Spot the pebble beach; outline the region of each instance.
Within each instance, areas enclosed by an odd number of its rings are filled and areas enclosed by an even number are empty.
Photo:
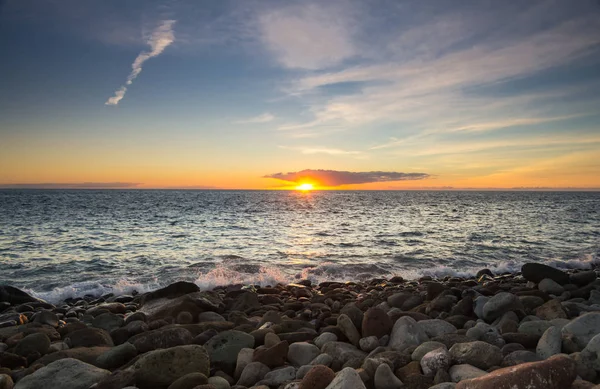
[[[595,269],[563,271],[540,263],[526,263],[518,274],[496,274],[484,268],[471,278],[448,277],[406,280],[399,276],[360,282],[323,282],[317,285],[303,279],[294,284],[263,286],[236,284],[203,291],[194,283],[181,281],[148,293],[77,297],[52,305],[10,285],[0,286],[0,389],[38,389],[43,388],[88,389],[397,389],[599,389],[600,379],[600,281]]]

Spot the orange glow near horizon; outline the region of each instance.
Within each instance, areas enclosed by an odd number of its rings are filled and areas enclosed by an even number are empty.
[[[304,183],[299,185],[295,188],[296,190],[307,191],[313,190],[315,189],[313,184],[308,183]]]

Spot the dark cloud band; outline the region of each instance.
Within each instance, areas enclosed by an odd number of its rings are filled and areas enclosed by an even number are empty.
[[[293,182],[297,183],[303,181],[316,182],[321,185],[328,186],[337,186],[355,184],[415,180],[422,180],[431,176],[426,173],[414,173],[392,172],[377,171],[365,172],[356,172],[329,170],[317,170],[308,169],[297,172],[279,173],[270,174],[263,177],[266,178],[271,178],[289,182]]]

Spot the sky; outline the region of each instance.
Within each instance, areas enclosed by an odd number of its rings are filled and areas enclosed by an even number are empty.
[[[308,182],[320,188],[359,189],[537,188],[600,188],[600,2],[596,0],[470,0],[450,1],[428,0],[272,0],[0,0],[0,187],[139,188],[189,188],[266,189],[289,188]]]

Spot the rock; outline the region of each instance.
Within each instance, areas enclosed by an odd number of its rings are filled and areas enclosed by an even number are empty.
[[[228,330],[220,333],[212,338],[205,344],[206,350],[210,357],[211,363],[228,365],[233,366],[236,362],[238,353],[244,348],[253,348],[255,340],[253,336],[243,332],[235,330]]]
[[[374,383],[375,389],[399,389],[403,388],[404,384],[400,379],[395,376],[390,367],[386,364],[382,364],[378,366],[374,376]]]
[[[60,359],[69,358],[76,359],[89,364],[95,365],[98,357],[102,354],[108,351],[111,348],[104,346],[98,346],[94,347],[81,347],[70,349],[63,350],[52,353],[47,354],[36,361],[38,363],[45,365],[51,363]]]
[[[364,384],[356,370],[352,368],[348,367],[340,371],[332,381],[325,389],[366,389]]]
[[[292,365],[297,366],[307,365],[308,364],[321,353],[320,349],[316,346],[312,344],[303,342],[298,342],[290,345],[287,357],[288,360]]]
[[[467,343],[476,340],[468,336],[456,333],[457,334],[447,334],[436,337],[431,340],[434,341],[439,342],[445,345],[448,349],[455,344],[460,343]]]
[[[152,300],[166,298],[170,299],[178,297],[184,295],[197,292],[201,289],[196,284],[189,282],[183,281],[179,281],[165,287],[152,292],[150,292],[143,296],[142,305]]]
[[[438,319],[431,319],[429,320],[423,320],[418,322],[419,328],[420,326],[427,335],[427,336],[431,338],[449,333],[456,333],[457,329],[454,325],[451,324],[446,321]]]
[[[227,306],[228,311],[238,311],[247,313],[254,309],[259,308],[261,304],[258,299],[258,295],[256,293],[249,291],[241,291]]]
[[[584,286],[596,280],[597,276],[595,271],[593,270],[588,270],[590,271],[585,271],[571,274],[570,277],[570,281],[574,284],[578,285],[579,286]]]
[[[6,374],[0,374],[0,389],[13,389],[14,385],[13,381],[10,375]]]
[[[430,389],[454,389],[456,388],[456,384],[455,383],[443,382],[445,383],[440,383],[429,388]]]
[[[592,381],[596,381],[597,377],[596,369],[595,371],[594,366],[594,361],[590,360],[589,357],[583,356],[581,352],[576,352],[569,355],[570,358],[576,363],[578,376],[585,380]]]
[[[237,385],[249,387],[252,386],[265,377],[265,376],[270,370],[267,366],[259,362],[251,362],[245,367],[237,383]]]
[[[522,345],[526,348],[535,348],[541,336],[536,334],[520,333],[506,333],[502,335],[502,336],[506,343],[517,343]]]
[[[268,348],[273,346],[279,343],[281,340],[278,335],[272,332],[269,332],[265,334],[264,345]]]
[[[490,297],[484,296],[478,296],[474,301],[474,305],[473,310],[475,314],[478,318],[483,319],[483,308],[485,305],[490,299]]]
[[[483,319],[490,322],[506,313],[510,311],[522,310],[523,307],[518,297],[513,294],[506,292],[500,292],[492,297],[487,301],[483,307]]]
[[[6,302],[13,306],[21,304],[29,303],[34,302],[39,302],[43,301],[33,297],[18,288],[7,285],[0,285],[0,302]]]
[[[287,355],[288,355],[289,345],[287,341],[282,341],[269,348],[260,349],[256,349],[252,357],[252,361],[256,362],[260,362],[264,364],[270,368],[278,367],[284,365]],[[312,345],[311,346],[316,348],[316,346]]]
[[[427,301],[431,301],[437,297],[438,295],[446,290],[446,288],[443,284],[436,282],[429,282],[426,289],[427,293],[426,298]]]
[[[253,362],[253,357],[255,350],[248,348],[243,348],[238,354],[236,360],[236,364],[233,377],[237,380],[240,377],[243,370],[247,364]],[[287,356],[287,350],[286,353]]]
[[[108,333],[104,330],[96,328],[83,328],[69,333],[64,339],[65,343],[71,348],[83,347],[106,346],[114,346],[112,339]]]
[[[394,349],[402,350],[410,346],[417,346],[424,342],[429,340],[428,336],[413,318],[405,316],[398,319],[394,325],[391,334],[388,346]]]
[[[519,298],[526,312],[530,312],[532,311],[538,307],[544,304],[545,300],[542,298],[538,296],[519,296]]]
[[[390,318],[383,309],[379,308],[369,308],[364,314],[362,322],[362,334],[363,338],[374,336],[380,338],[386,335],[389,335],[392,329],[393,324]]]
[[[449,372],[451,378],[453,382],[457,383],[461,381],[483,376],[487,374],[487,372],[471,365],[467,364],[457,364],[450,367]]]
[[[559,284],[553,280],[549,278],[544,278],[538,285],[538,289],[542,291],[543,292],[553,295],[559,296],[560,295],[564,292],[564,288]]]
[[[525,350],[517,350],[505,356],[503,360],[502,365],[504,367],[508,366],[512,366],[524,363],[540,361],[543,359],[533,352]]]
[[[423,356],[429,352],[443,347],[447,349],[447,347],[442,343],[434,341],[428,341],[420,345],[415,349],[411,355],[412,360],[420,362]]]
[[[46,310],[42,310],[37,313],[36,314],[33,319],[33,322],[48,325],[54,327],[58,327],[58,317],[54,312]]]
[[[316,365],[309,370],[303,377],[298,389],[325,389],[331,382],[335,377],[335,373],[328,367],[320,365]]]
[[[194,373],[190,373],[183,376],[174,381],[171,385],[169,385],[168,389],[191,389],[196,387],[200,385],[208,384],[208,379],[205,375],[201,373],[196,372]]]
[[[208,384],[213,386],[216,389],[230,389],[230,384],[225,378],[217,376],[212,377],[208,378]]]
[[[49,388],[72,389],[87,389],[91,386],[110,374],[110,372],[72,358],[66,358],[51,363],[20,379],[14,389],[32,389]]]
[[[113,302],[111,303],[104,303],[93,307],[87,310],[86,314],[94,316],[94,317],[103,313],[107,311],[111,313],[120,314],[124,314],[127,310],[126,306],[121,303]]]
[[[285,367],[274,370],[267,373],[262,380],[257,383],[269,386],[278,386],[286,382],[294,380],[296,376],[296,369],[292,366]]]
[[[128,342],[126,342],[118,346],[117,346],[102,354],[96,359],[96,366],[106,369],[115,369],[119,367],[124,365],[136,356],[138,352],[134,345]]]
[[[328,354],[323,353],[319,355],[314,359],[310,362],[310,365],[322,365],[329,366],[333,363],[333,358]]]
[[[324,332],[316,338],[314,340],[314,344],[321,349],[328,342],[336,342],[338,339],[336,335],[330,332]]]
[[[191,313],[193,317],[197,317],[201,313],[205,311],[217,311],[219,306],[216,298],[210,295],[206,292],[196,292],[194,293],[186,294],[175,297],[147,298],[143,299],[143,303],[138,311],[145,314],[148,322],[169,317],[175,318],[180,312],[185,311]]]
[[[588,343],[581,353],[582,357],[590,361],[593,367],[596,371],[600,371],[600,334],[593,337]]]
[[[473,341],[475,342],[463,343],[458,343],[451,347],[449,351],[455,364],[468,364],[483,369],[488,369],[494,366],[499,366],[503,359],[502,351],[497,347],[481,341]]]
[[[369,352],[373,350],[379,346],[379,339],[375,336],[370,336],[365,338],[361,338],[359,342],[360,349],[366,352]]]
[[[184,345],[170,348],[151,351],[139,357],[132,367],[136,374],[136,379],[139,384],[143,386],[158,387],[167,387],[179,378],[191,373],[201,373],[207,376],[209,375],[210,363],[208,354],[203,346],[195,345]]]
[[[194,319],[191,313],[186,311],[182,311],[178,313],[175,321],[179,324],[189,324],[193,323]]]
[[[114,330],[123,326],[124,320],[121,316],[108,312],[109,313],[104,313],[97,316],[92,320],[92,326],[94,327],[103,329],[109,333]]]
[[[568,284],[570,281],[569,275],[562,271],[546,265],[538,263],[527,263],[522,266],[521,270],[523,277],[527,280],[535,283],[539,283],[544,279],[548,278],[556,282],[561,285]]]
[[[429,352],[423,356],[420,362],[421,367],[424,375],[432,377],[435,375],[438,370],[448,370],[451,364],[451,356],[445,346]]]
[[[561,318],[565,319],[568,318],[567,314],[565,310],[559,300],[552,299],[535,309],[535,315],[543,320],[551,320]]]
[[[93,389],[115,389],[129,387],[135,383],[135,372],[131,370],[118,370],[101,379],[97,384],[92,386]]]
[[[574,319],[562,328],[563,339],[566,336],[570,336],[581,349],[583,350],[591,339],[600,332],[600,312],[589,312]]]
[[[353,345],[358,346],[360,339],[360,334],[350,318],[346,314],[342,314],[338,316],[337,325],[340,329],[342,333],[346,336]]]
[[[25,357],[36,352],[42,355],[46,354],[49,349],[51,344],[50,340],[46,334],[42,333],[34,333],[24,337],[23,339],[18,342],[14,350],[15,354]]]
[[[203,312],[198,315],[198,321],[199,323],[206,322],[223,322],[227,320],[221,315],[215,312],[207,311],[208,312]]]
[[[563,389],[569,388],[571,384],[575,379],[577,375],[575,362],[565,355],[558,355],[543,361],[527,363],[522,364],[497,370],[484,376],[459,382],[455,389],[486,389],[490,388],[499,389]]]
[[[533,334],[541,337],[546,330],[553,326],[549,321],[541,320],[533,321],[524,322],[519,326],[518,333]]]
[[[367,355],[366,353],[358,349],[352,345],[348,343],[342,342],[327,342],[322,348],[322,352],[330,355],[333,359],[332,366],[334,370],[341,368],[345,363],[355,358],[364,359]]]
[[[170,348],[191,343],[193,338],[191,333],[187,329],[180,327],[165,327],[155,330],[141,333],[131,337],[128,341],[135,346],[139,353],[146,353],[146,352],[162,348]]]
[[[562,345],[562,341],[561,330],[553,325],[545,331],[539,341],[536,348],[536,352],[539,357],[543,359],[546,359],[561,352]]]

